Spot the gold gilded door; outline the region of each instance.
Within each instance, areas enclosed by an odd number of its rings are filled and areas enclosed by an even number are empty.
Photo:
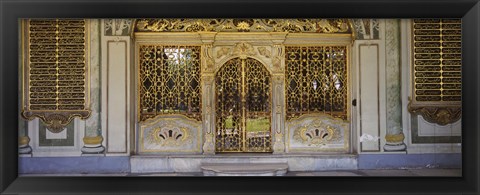
[[[215,78],[216,110],[216,152],[271,152],[271,89],[270,85],[271,81],[271,77],[267,69],[257,60],[250,58],[243,59],[239,58],[235,58],[226,62],[216,74]]]

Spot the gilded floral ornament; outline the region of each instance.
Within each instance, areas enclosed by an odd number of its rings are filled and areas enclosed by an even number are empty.
[[[331,125],[325,123],[319,119],[317,119],[312,122],[312,123],[304,125],[303,127],[295,129],[294,136],[293,136],[296,140],[306,144],[309,145],[320,145],[325,144],[330,141],[333,141],[339,139],[339,130]]]
[[[279,32],[302,33],[351,33],[352,31],[350,23],[347,19],[186,19],[138,19],[135,26],[135,32],[219,32]]]

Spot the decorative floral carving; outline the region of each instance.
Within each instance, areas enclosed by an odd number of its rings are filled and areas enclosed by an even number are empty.
[[[299,33],[303,32],[324,33],[352,33],[348,19],[188,19],[184,18],[182,19],[143,19],[137,20],[136,27],[136,32],[202,32],[206,31],[213,32],[290,32]]]
[[[282,61],[285,57],[285,53],[284,49],[282,45],[276,45],[278,44],[274,45],[273,46],[273,51],[272,51],[274,58],[273,56],[272,61],[273,69],[275,70],[282,71],[283,69],[282,65],[281,64]]]
[[[230,48],[228,47],[222,47],[217,51],[216,56],[217,60],[218,59],[224,56],[229,54],[230,52]]]
[[[150,133],[147,138],[150,143],[156,143],[162,146],[178,146],[185,143],[188,137],[187,129],[185,128],[174,127],[172,124],[168,124],[168,125],[163,127],[159,127],[150,132]]]
[[[107,36],[127,36],[129,35],[132,23],[132,20],[130,19],[105,19],[105,29],[104,34]]]
[[[340,132],[337,128],[325,123],[321,120],[320,119],[316,119],[311,123],[300,128],[297,128],[294,133],[294,139],[308,145],[318,145],[327,143],[327,142],[339,139],[339,132]]]
[[[213,70],[214,66],[214,61],[212,53],[212,44],[205,44],[203,50],[203,56],[205,57],[206,61],[205,60],[206,65],[204,69],[204,70],[209,71]]]
[[[265,47],[258,47],[257,49],[260,55],[267,57],[265,58],[269,58],[271,57],[271,53],[270,50],[269,50]]]
[[[256,54],[252,45],[245,42],[240,42],[242,43],[238,43],[234,46],[233,53],[231,54],[235,55],[246,56],[252,56]]]
[[[190,153],[200,153],[202,149],[202,124],[201,122],[183,115],[178,114],[166,116],[159,115],[154,118],[148,119],[139,123],[139,132],[140,136],[139,153],[148,152]]]

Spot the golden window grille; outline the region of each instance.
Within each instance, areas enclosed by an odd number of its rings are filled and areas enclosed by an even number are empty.
[[[348,94],[347,83],[348,76],[347,67],[347,50],[346,46],[285,46],[286,53],[285,56],[286,69],[285,67],[286,91],[286,111],[287,119],[295,118],[308,113],[322,112],[347,120],[347,92]]]
[[[141,45],[139,49],[139,98],[140,112],[139,116],[141,121],[163,114],[180,114],[201,121],[201,99],[200,78],[201,74],[200,63],[200,46],[161,45]]]
[[[271,98],[271,76],[264,66],[257,60],[250,58],[245,59],[236,58],[227,61],[217,73],[215,78],[216,108],[216,152],[271,152]]]
[[[24,32],[27,36],[22,36],[22,40],[26,38],[24,42],[22,55],[27,55],[23,64],[23,84],[24,98],[22,102],[23,111],[22,114],[28,121],[38,116],[44,123],[48,130],[56,133],[61,131],[71,122],[74,117],[79,117],[86,120],[90,115],[88,108],[89,100],[88,65],[88,51],[89,30],[87,20],[81,19],[30,19],[22,23]]]

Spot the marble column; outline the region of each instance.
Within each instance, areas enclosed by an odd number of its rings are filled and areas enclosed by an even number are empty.
[[[215,126],[214,119],[213,101],[214,93],[213,84],[214,78],[212,74],[208,76],[203,76],[202,78],[203,86],[202,84],[203,95],[203,99],[205,103],[203,107],[204,112],[203,121],[203,127],[204,143],[202,148],[203,150],[203,154],[211,155],[215,154],[215,144],[214,124]]]
[[[102,144],[103,138],[101,133],[100,102],[101,102],[100,97],[100,33],[99,35],[100,27],[100,19],[89,19],[90,29],[90,61],[89,65],[90,87],[90,107],[91,113],[90,117],[86,120],[85,135],[83,139],[84,145],[81,150],[83,155],[103,155],[105,148]]]
[[[202,118],[203,126],[203,131],[204,141],[202,149],[203,149],[203,154],[208,155],[215,155],[215,135],[214,130],[215,126],[214,103],[214,81],[215,61],[213,57],[213,44],[216,32],[203,32],[199,34],[202,41],[202,66],[202,76],[201,80],[202,84],[202,106],[203,120]]]
[[[285,127],[284,120],[285,94],[284,90],[285,80],[284,70],[285,64],[285,49],[283,45],[285,38],[286,34],[282,33],[271,34],[277,39],[272,40],[273,44],[272,51],[272,71],[274,75],[272,79],[273,89],[272,93],[273,97],[272,106],[273,117],[272,121],[273,145],[273,153],[278,154],[285,153]]]
[[[386,40],[386,68],[385,72],[386,76],[386,133],[385,139],[386,143],[384,146],[384,151],[405,151],[406,147],[405,143],[403,141],[405,137],[402,130],[401,86],[401,79],[400,44],[400,21],[397,19],[390,19],[386,21],[385,42]]]

